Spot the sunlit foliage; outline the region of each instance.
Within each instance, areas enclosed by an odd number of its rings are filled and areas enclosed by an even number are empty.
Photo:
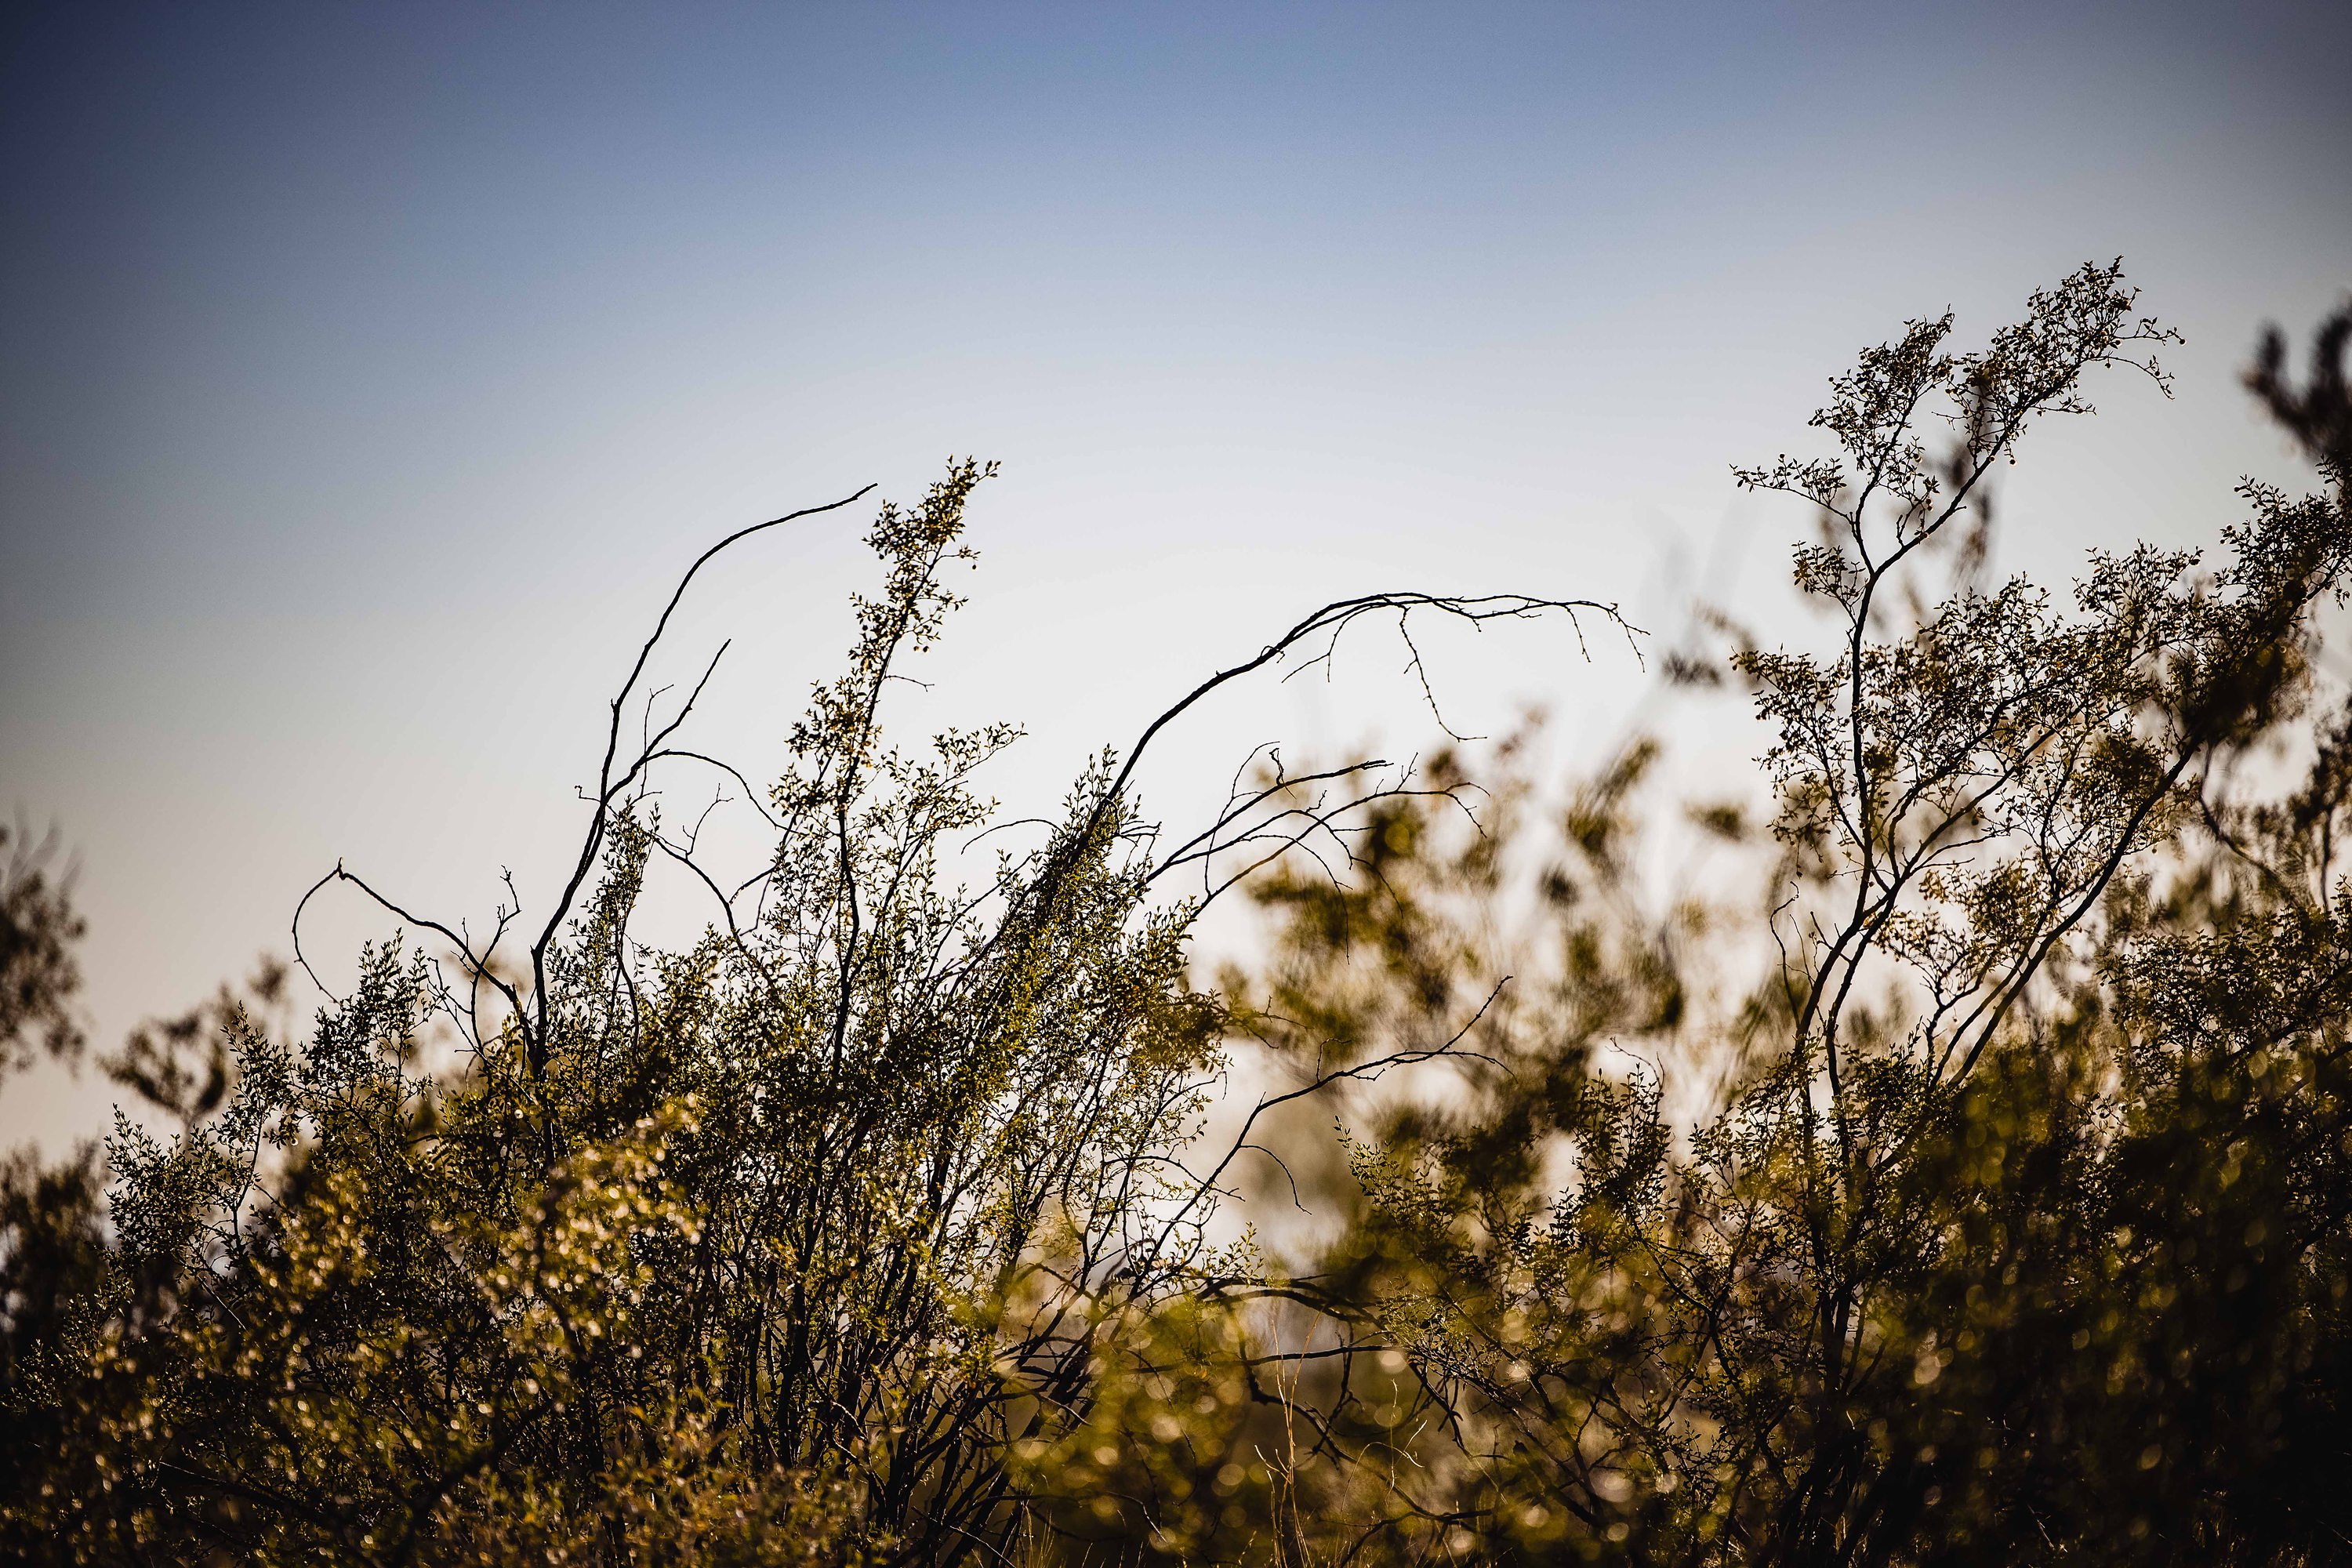
[[[814,689],[769,788],[681,736],[702,687],[660,713],[639,682],[696,574],[747,528],[689,569],[617,695],[569,884],[527,927],[517,895],[479,934],[412,911],[341,866],[312,894],[362,897],[401,926],[305,1029],[281,1022],[285,973],[137,1036],[103,1065],[155,1114],[57,1166],[16,1156],[0,1181],[0,1554],[81,1563],[1687,1563],[2335,1562],[2352,1552],[2352,895],[2337,863],[2352,769],[2352,709],[2318,676],[2319,621],[2352,564],[2339,329],[2298,388],[2271,351],[2250,380],[2321,467],[2322,495],[2251,483],[2213,560],[2141,547],[2094,557],[2069,595],[1987,577],[1990,486],[2046,416],[2084,414],[2095,372],[2163,374],[2118,268],[2087,267],[1970,353],[1938,317],[1864,354],[1814,421],[1832,450],[1735,472],[1813,514],[1794,579],[1824,615],[1822,645],[1669,658],[1678,679],[1743,688],[1766,737],[1754,775],[1704,801],[1674,803],[1650,742],[1555,795],[1523,737],[1398,771],[1370,762],[1248,775],[1202,833],[1170,847],[1135,804],[1136,757],[1170,720],[1220,688],[1375,617],[1612,614],[1582,601],[1383,594],[1327,605],[1088,766],[1055,815],[1002,826],[978,773],[1016,734],[992,725],[898,750],[881,723],[894,680],[943,634],[980,465],[959,462],[917,507],[882,506],[868,539],[881,567],[839,677]],[[5,884],[7,1057],[75,1053],[76,914],[45,859],[19,856]],[[723,779],[756,803],[771,848],[750,868],[719,868],[651,782],[682,770]],[[1202,984],[1192,947],[1203,902],[1237,885],[1255,900],[1263,941]],[[682,949],[648,946],[634,922],[656,877],[707,893],[710,923]],[[1232,1201],[1260,1184],[1323,1227],[1259,1243]],[[1230,1138],[1202,1138],[1219,1099],[1253,1076],[1270,1084]]]
[[[2346,1498],[2352,1128],[2346,1061],[2352,898],[2332,857],[2346,825],[2346,718],[2314,702],[2315,616],[2341,592],[2352,541],[2341,455],[2315,448],[2333,493],[2302,498],[2250,480],[2219,561],[2146,549],[2095,557],[2065,609],[2024,579],[1986,585],[1969,510],[2039,415],[2086,411],[2081,378],[2157,337],[2112,268],[2089,268],[2044,295],[1980,355],[1948,352],[1948,318],[1916,324],[1838,382],[1820,416],[1839,454],[1738,471],[1742,483],[1798,496],[1822,523],[1795,569],[1836,633],[1826,652],[1745,647],[1732,659],[1773,740],[1761,762],[1775,816],[1691,898],[1643,884],[1643,746],[1575,795],[1543,863],[1528,834],[1513,845],[1546,903],[1510,942],[1478,934],[1511,921],[1496,849],[1410,801],[1388,807],[1398,857],[1344,889],[1282,877],[1259,889],[1282,938],[1264,1004],[1286,1015],[1311,999],[1325,1040],[1442,1029],[1475,1010],[1482,1062],[1357,1134],[1362,1217],[1314,1269],[1310,1287],[1349,1343],[1405,1352],[1418,1396],[1372,1412],[1353,1383],[1323,1394],[1320,1455],[1360,1516],[1386,1516],[1396,1552],[1504,1558],[1700,1562],[2336,1561],[2352,1547]],[[1728,1074],[1717,1108],[1685,1121],[1664,1110],[1675,1079],[1708,1083]],[[1505,964],[1535,980],[1514,1005],[1486,995]],[[1741,812],[1697,811],[1702,830],[1739,840]],[[2286,766],[2308,776],[2273,799],[2250,784]]]

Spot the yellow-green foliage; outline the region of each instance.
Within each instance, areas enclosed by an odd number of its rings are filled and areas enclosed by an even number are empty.
[[[1762,763],[1778,816],[1694,898],[1662,897],[1642,876],[1639,745],[1568,805],[1553,835],[1472,842],[1425,804],[1394,804],[1377,874],[1336,889],[1278,875],[1259,889],[1277,941],[1253,995],[1353,1049],[1470,1026],[1480,1053],[1444,1090],[1389,1105],[1349,1138],[1361,1211],[1339,1241],[1299,1268],[1340,1342],[1407,1358],[1412,1464],[1393,1465],[1394,1426],[1349,1430],[1355,1383],[1313,1389],[1344,1521],[1302,1553],[1336,1563],[1363,1522],[1388,1518],[1385,1551],[1507,1561],[1858,1563],[2173,1561],[2286,1563],[2345,1559],[2352,1401],[2352,898],[2333,852],[2351,819],[2352,708],[2315,721],[2315,610],[2344,588],[2352,545],[2345,451],[2314,444],[2333,494],[2298,499],[2252,482],[2218,564],[2144,549],[2095,559],[2064,613],[2029,582],[1984,586],[1969,501],[2037,414],[2082,410],[2081,374],[2153,336],[2113,268],[2090,268],[2044,295],[1982,355],[1948,353],[1945,318],[1867,354],[1819,417],[1842,456],[1740,472],[1816,510],[1823,542],[1798,552],[1797,584],[1829,610],[1828,651],[1748,648],[1732,661],[1775,738]],[[2285,754],[2309,770],[2275,799],[2237,786]],[[2309,407],[2341,391],[2342,327],[2326,337]],[[1722,1089],[1688,1121],[1665,1109],[1693,1081]],[[1745,814],[1709,807],[1695,826],[1738,843]],[[1939,461],[1922,429],[1939,402],[1956,435]],[[1488,975],[1506,973],[1518,994],[1480,1001]]]
[[[2352,782],[2352,709],[2330,710],[2314,616],[2352,564],[2341,325],[2301,394],[2267,361],[2256,385],[2316,456],[2332,493],[2299,499],[2253,483],[2219,563],[2146,549],[2095,557],[2066,608],[2027,581],[1985,584],[1981,491],[2042,415],[2086,411],[2082,378],[2159,338],[2114,268],[2086,268],[1977,353],[1954,352],[1945,317],[1865,354],[1817,419],[1838,453],[1738,472],[1818,514],[1795,579],[1828,615],[1823,648],[1743,648],[1728,661],[1769,732],[1752,795],[1654,815],[1655,749],[1643,742],[1547,811],[1516,741],[1493,756],[1482,824],[1466,820],[1474,752],[1384,778],[1370,763],[1256,776],[1198,838],[1160,847],[1108,752],[971,887],[951,874],[993,815],[972,780],[1013,731],[950,732],[915,754],[885,744],[878,715],[899,665],[940,635],[976,464],[874,527],[883,574],[839,679],[816,689],[764,811],[772,851],[725,886],[656,807],[654,772],[727,766],[672,741],[693,700],[625,751],[623,688],[576,876],[535,942],[502,909],[487,937],[401,914],[425,945],[371,947],[355,984],[298,1035],[231,1001],[139,1037],[112,1069],[180,1125],[161,1137],[120,1119],[106,1158],[0,1170],[0,1557],[98,1563],[2336,1563],[2352,1544],[2352,892],[2336,862]],[[11,862],[1,1061],[69,1047],[72,910],[32,861]],[[1266,940],[1206,993],[1186,968],[1201,900],[1169,900],[1156,879],[1198,871],[1206,900],[1251,865]],[[1370,614],[1513,618],[1570,602],[1391,595],[1338,601],[1170,710]],[[1259,1172],[1327,1224],[1286,1250],[1216,1230],[1217,1209]],[[715,900],[699,941],[657,952],[632,931],[648,875],[697,878]],[[1198,1142],[1239,1037],[1276,1084],[1221,1152]],[[1659,830],[1715,846],[1703,879],[1661,883]],[[1329,1139],[1329,1090],[1377,1085]]]

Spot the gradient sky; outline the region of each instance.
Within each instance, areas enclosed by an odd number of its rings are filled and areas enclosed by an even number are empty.
[[[275,948],[299,890],[340,857],[435,910],[483,918],[501,864],[541,890],[576,820],[602,700],[681,563],[730,527],[866,484],[912,500],[950,452],[1003,460],[971,518],[986,562],[917,714],[1015,718],[1034,737],[995,787],[1027,806],[1196,678],[1324,598],[1385,585],[1592,594],[1668,627],[1699,588],[1773,626],[1797,517],[1732,495],[1725,467],[1798,445],[1823,379],[1906,318],[1957,306],[1966,339],[2084,259],[2124,256],[2150,308],[2186,331],[2174,401],[2117,378],[2096,389],[2101,418],[2037,434],[2007,491],[2005,560],[2057,574],[2091,545],[2211,540],[2238,473],[2296,474],[2233,380],[2263,322],[2306,327],[2352,285],[2352,6],[2331,5],[1127,6],[11,6],[0,45],[0,805],[76,846],[99,1033],[187,1004]],[[704,735],[758,766],[845,635],[860,528],[842,522],[766,539],[697,596],[673,660],[681,669],[734,634]],[[1176,736],[1148,786],[1180,818],[1254,739],[1319,743],[1430,730],[1383,646],[1336,688],[1253,696]],[[1455,724],[1492,727],[1523,700],[1553,703],[1570,738],[1612,735],[1644,679],[1622,653],[1525,629],[1433,651]],[[48,1073],[0,1089],[0,1141],[93,1129],[106,1093]],[[382,925],[347,909],[326,916],[321,948],[340,952]]]

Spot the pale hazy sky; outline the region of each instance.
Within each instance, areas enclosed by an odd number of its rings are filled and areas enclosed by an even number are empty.
[[[919,715],[1003,715],[1034,731],[997,788],[1026,806],[1199,674],[1328,596],[1397,584],[1592,594],[1667,624],[1698,585],[1769,624],[1796,517],[1731,497],[1725,466],[1797,445],[1825,376],[1908,317],[1955,306],[1979,336],[2080,261],[2122,255],[2153,309],[2187,331],[2175,401],[2114,381],[2098,421],[2039,434],[2009,489],[2006,559],[2058,574],[2091,545],[2210,540],[2239,472],[2296,473],[2232,381],[2263,322],[2305,327],[2352,285],[2352,5],[2326,5],[1126,6],[11,6],[0,42],[0,805],[77,846],[100,1034],[188,1003],[283,940],[294,897],[339,856],[436,910],[483,917],[502,864],[540,892],[576,820],[601,700],[682,562],[727,529],[866,484],[910,500],[951,451],[1003,460],[971,516],[985,562]],[[694,601],[676,663],[737,636],[704,734],[759,765],[845,632],[860,528],[843,522],[765,540]],[[1419,738],[1430,728],[1381,647],[1356,683],[1248,699],[1176,736],[1150,784],[1178,816],[1253,739]],[[1643,679],[1614,649],[1583,665],[1558,634],[1517,632],[1432,653],[1467,724],[1549,700],[1574,735],[1612,733]],[[0,1139],[93,1127],[105,1094],[48,1076],[0,1088]],[[331,949],[381,928],[344,910],[321,929]]]

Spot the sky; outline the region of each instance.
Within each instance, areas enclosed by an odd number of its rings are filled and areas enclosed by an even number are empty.
[[[1394,586],[1595,596],[1669,637],[1700,595],[1791,637],[1785,554],[1804,520],[1732,489],[1727,466],[1805,447],[1804,419],[1853,353],[1948,306],[1978,341],[2082,261],[2122,256],[2149,310],[2183,331],[2173,397],[2120,377],[2093,387],[2100,416],[2036,432],[2003,492],[2003,564],[2059,578],[2093,548],[2213,542],[2240,474],[2299,477],[2234,380],[2265,322],[2305,329],[2352,288],[2352,7],[2306,5],[374,6],[12,6],[0,25],[0,810],[71,847],[99,1043],[284,952],[295,900],[340,858],[414,904],[482,923],[509,868],[529,900],[576,842],[604,702],[684,563],[731,528],[861,488],[911,502],[954,453],[1003,462],[970,514],[982,564],[903,722],[1018,721],[1031,736],[991,783],[1014,816],[1051,806],[1085,758],[1323,600]],[[866,511],[765,535],[695,590],[656,676],[676,680],[732,637],[698,731],[757,773],[846,637]],[[1426,746],[1435,731],[1392,646],[1370,638],[1334,680],[1254,689],[1172,732],[1142,783],[1171,823],[1198,816],[1250,744]],[[1427,645],[1450,723],[1490,731],[1544,703],[1569,760],[1605,752],[1646,709],[1655,663],[1551,626]],[[58,1145],[102,1127],[107,1087],[47,1070],[0,1086],[0,1138]],[[384,921],[346,904],[305,927],[329,979]],[[1757,739],[1730,721],[1706,741],[1745,755]]]

